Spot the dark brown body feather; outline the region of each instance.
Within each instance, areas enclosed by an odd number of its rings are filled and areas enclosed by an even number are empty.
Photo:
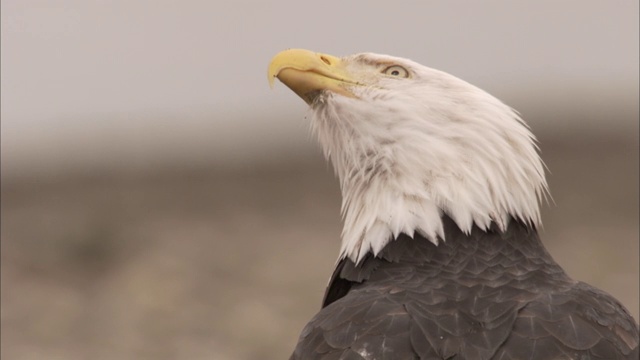
[[[325,296],[322,309],[304,329],[291,359],[531,359],[638,359],[638,327],[624,307],[611,296],[586,284],[572,280],[545,250],[535,230],[513,220],[505,232],[493,231],[485,232],[476,227],[468,235],[461,232],[451,219],[444,218],[446,241],[436,246],[417,234],[415,240],[403,234],[387,245],[377,257],[369,256],[357,266],[349,259],[341,261],[334,272]]]

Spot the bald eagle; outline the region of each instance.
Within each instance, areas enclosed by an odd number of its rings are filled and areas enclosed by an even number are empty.
[[[344,225],[338,262],[325,293],[321,309],[302,331],[292,359],[638,359],[638,326],[628,312],[614,297],[585,283],[571,279],[546,251],[537,234],[541,223],[539,203],[548,190],[534,135],[516,112],[488,93],[451,75],[402,58],[366,53],[341,58],[294,48],[275,55],[267,71],[271,85],[276,77],[309,104],[312,127],[340,182]]]

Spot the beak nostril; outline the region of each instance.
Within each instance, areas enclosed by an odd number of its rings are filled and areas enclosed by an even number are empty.
[[[322,56],[320,57],[323,62],[328,65],[331,65],[331,63],[329,59],[324,56]]]

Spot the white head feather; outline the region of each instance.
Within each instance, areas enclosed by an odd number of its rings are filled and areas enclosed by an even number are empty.
[[[511,216],[535,227],[540,224],[539,201],[547,189],[543,166],[538,154],[534,136],[516,112],[486,92],[449,74],[401,58],[365,53],[342,58],[343,63],[360,83],[349,88],[354,98],[326,91],[315,97],[310,110],[312,125],[326,156],[332,163],[341,185],[344,225],[340,258],[348,257],[357,263],[369,252],[376,254],[401,232],[413,236],[416,231],[436,244],[443,238],[442,214],[448,214],[464,232],[470,232],[474,224],[485,230],[494,222],[504,231]],[[382,72],[391,65],[399,65],[408,71],[408,78],[387,75]]]

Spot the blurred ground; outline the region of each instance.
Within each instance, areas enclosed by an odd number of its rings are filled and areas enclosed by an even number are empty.
[[[338,252],[340,227],[338,186],[329,167],[319,155],[304,162],[285,163],[269,167],[228,170],[187,169],[141,173],[85,174],[81,176],[36,177],[2,182],[1,275],[2,359],[283,359],[289,355],[303,326],[317,310]],[[577,138],[569,140],[546,137],[541,140],[542,154],[551,172],[549,179],[555,204],[544,207],[545,228],[541,236],[554,257],[574,277],[599,287],[619,298],[638,320],[639,243],[638,236],[638,143],[634,135],[630,140]]]

